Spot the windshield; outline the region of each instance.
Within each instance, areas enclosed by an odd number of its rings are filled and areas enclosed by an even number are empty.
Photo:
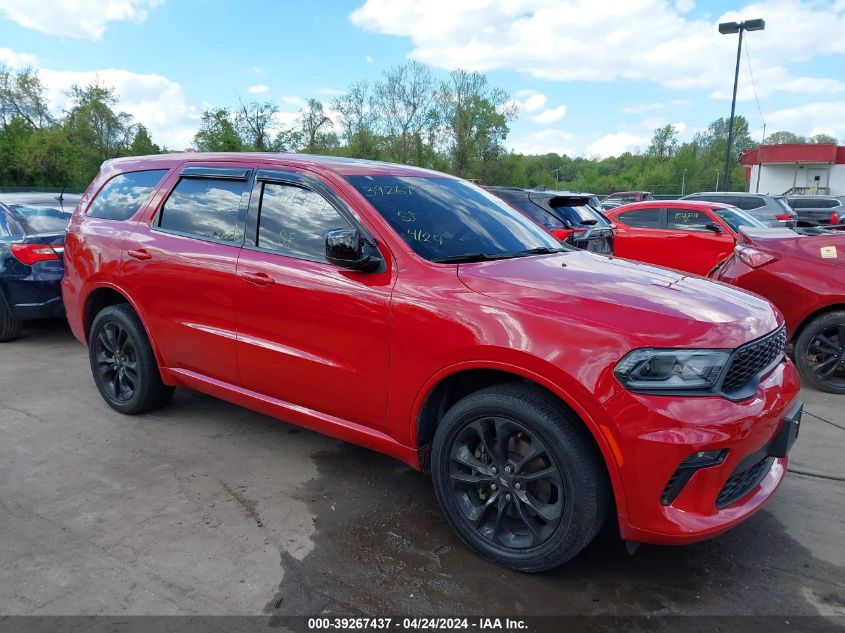
[[[768,227],[768,225],[743,211],[734,207],[716,208],[712,210],[736,232],[739,232],[740,226],[763,227]]]
[[[476,186],[464,181],[442,177],[346,176],[347,180],[360,192],[417,254],[431,261],[454,260],[462,257],[479,260],[531,254],[564,250],[556,240],[506,203]]]
[[[68,225],[72,214],[56,207],[17,204],[7,205],[21,220],[25,226],[28,233],[40,233],[61,232],[65,231]]]

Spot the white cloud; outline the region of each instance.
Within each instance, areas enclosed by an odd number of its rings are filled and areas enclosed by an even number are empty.
[[[28,53],[19,53],[7,48],[0,47],[0,64],[4,64],[13,69],[21,69],[30,66],[35,66],[37,62],[36,56]]]
[[[374,60],[372,56],[368,55],[367,55],[365,59],[368,64],[372,64]]]
[[[199,125],[200,113],[197,108],[186,101],[180,84],[160,75],[135,73],[124,69],[105,69],[87,72],[59,71],[40,68],[39,75],[46,88],[50,109],[57,114],[69,107],[67,93],[73,84],[85,85],[95,82],[114,88],[119,98],[117,109],[127,112],[149,129],[155,142],[173,149],[182,149],[188,147]]]
[[[766,118],[768,131],[787,130],[800,134],[808,136],[820,133],[832,134],[838,138],[841,144],[845,142],[845,100],[836,102],[813,102],[792,108],[789,108],[767,113]]]
[[[621,109],[621,111],[627,114],[640,114],[665,108],[665,104],[657,102],[650,103],[644,103],[624,105]]]
[[[251,70],[255,74],[262,75],[266,72],[265,71],[262,67],[257,66],[253,66]]]
[[[675,7],[678,13],[687,13],[691,11],[695,8],[695,4],[694,0],[675,0]]]
[[[563,118],[566,114],[567,108],[564,104],[552,109],[548,109],[530,118],[535,122],[543,124],[548,124],[556,122]]]
[[[251,94],[260,94],[265,93],[269,91],[269,86],[262,84],[257,85],[249,86],[248,91]]]
[[[541,93],[537,93],[531,95],[526,98],[523,105],[525,111],[530,112],[537,111],[544,107],[547,101],[547,97]]]
[[[626,132],[616,132],[618,133],[605,134],[587,146],[586,151],[586,156],[597,156],[601,158],[612,156],[618,156],[626,152],[630,152],[634,153],[640,150],[649,143],[650,138]]]
[[[786,66],[823,55],[845,55],[845,2],[830,3],[813,0],[772,0],[749,4],[740,10],[704,19],[685,16],[692,3],[684,0],[672,5],[663,0],[637,0],[595,3],[584,0],[491,0],[484,2],[451,3],[445,12],[441,3],[412,0],[368,0],[349,16],[353,24],[368,31],[410,38],[413,45],[412,58],[445,69],[463,68],[475,71],[512,70],[543,80],[616,81],[622,79],[654,82],[673,89],[704,89],[720,98],[731,91],[737,40],[718,34],[718,22],[765,16],[767,29],[747,35],[760,97],[780,90],[833,94],[845,88],[845,82],[836,77],[814,79],[794,75]],[[740,100],[754,99],[743,61]]]
[[[146,20],[149,9],[159,6],[164,0],[56,0],[52,1],[14,0],[0,0],[0,10],[5,16],[24,27],[55,36],[96,40],[101,38],[108,22],[121,21],[141,23]]]
[[[574,156],[576,152],[574,147],[572,134],[558,129],[548,128],[523,136],[518,140],[508,143],[509,148],[518,153],[537,155],[543,155],[549,153],[556,153],[562,155]]]
[[[335,88],[330,88],[325,87],[321,88],[314,89],[315,94],[325,97],[336,97],[341,95],[345,93],[345,91],[341,89]]]

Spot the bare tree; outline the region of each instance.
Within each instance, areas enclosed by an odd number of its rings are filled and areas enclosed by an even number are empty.
[[[436,126],[436,119],[434,115],[435,89],[435,82],[428,68],[419,62],[412,61],[385,71],[383,80],[376,84],[374,90],[374,103],[378,120],[384,134],[389,158],[395,162],[407,163],[420,154],[420,146],[426,138],[425,132],[433,130]]]
[[[36,70],[29,67],[15,73],[0,63],[0,126],[5,128],[13,118],[19,118],[31,129],[41,129],[53,123],[53,119],[49,112],[44,89]]]
[[[272,144],[270,134],[275,125],[275,119],[279,109],[276,104],[269,102],[260,103],[255,101],[246,104],[239,98],[240,108],[235,117],[235,126],[245,145],[252,149],[261,151],[271,149]]]
[[[336,144],[336,136],[330,131],[333,126],[331,119],[325,113],[323,105],[320,101],[313,98],[309,98],[305,107],[300,110],[299,122],[301,127],[306,153],[317,153]]]

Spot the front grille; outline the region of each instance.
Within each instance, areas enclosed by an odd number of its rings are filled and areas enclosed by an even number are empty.
[[[741,347],[733,354],[730,365],[722,385],[722,390],[727,393],[736,390],[777,360],[782,355],[786,342],[786,333],[785,326],[781,326],[778,330],[760,339],[748,343]]]
[[[751,467],[741,472],[733,474],[726,482],[716,499],[716,507],[720,509],[733,503],[742,497],[755,487],[768,473],[774,460],[774,457],[766,457]]]

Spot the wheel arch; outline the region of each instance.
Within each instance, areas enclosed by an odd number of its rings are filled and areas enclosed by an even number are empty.
[[[138,316],[144,329],[159,368],[163,367],[162,360],[157,346],[142,312],[128,294],[124,290],[113,284],[101,284],[91,290],[86,297],[83,303],[83,334],[85,338],[85,343],[88,344],[90,329],[97,314],[105,308],[113,305],[128,304]]]
[[[616,512],[619,517],[627,516],[624,494],[615,450],[597,422],[580,402],[561,386],[536,373],[521,367],[497,362],[473,362],[454,365],[435,374],[421,390],[414,407],[412,436],[416,441],[421,469],[428,470],[430,463],[430,448],[438,424],[450,406],[462,398],[485,387],[510,382],[521,382],[540,389],[552,397],[571,414],[582,423],[602,458],[611,485]]]
[[[845,303],[840,302],[825,305],[817,308],[813,311],[804,316],[792,334],[791,339],[792,342],[796,342],[799,337],[809,324],[819,317],[832,312],[845,311]]]

